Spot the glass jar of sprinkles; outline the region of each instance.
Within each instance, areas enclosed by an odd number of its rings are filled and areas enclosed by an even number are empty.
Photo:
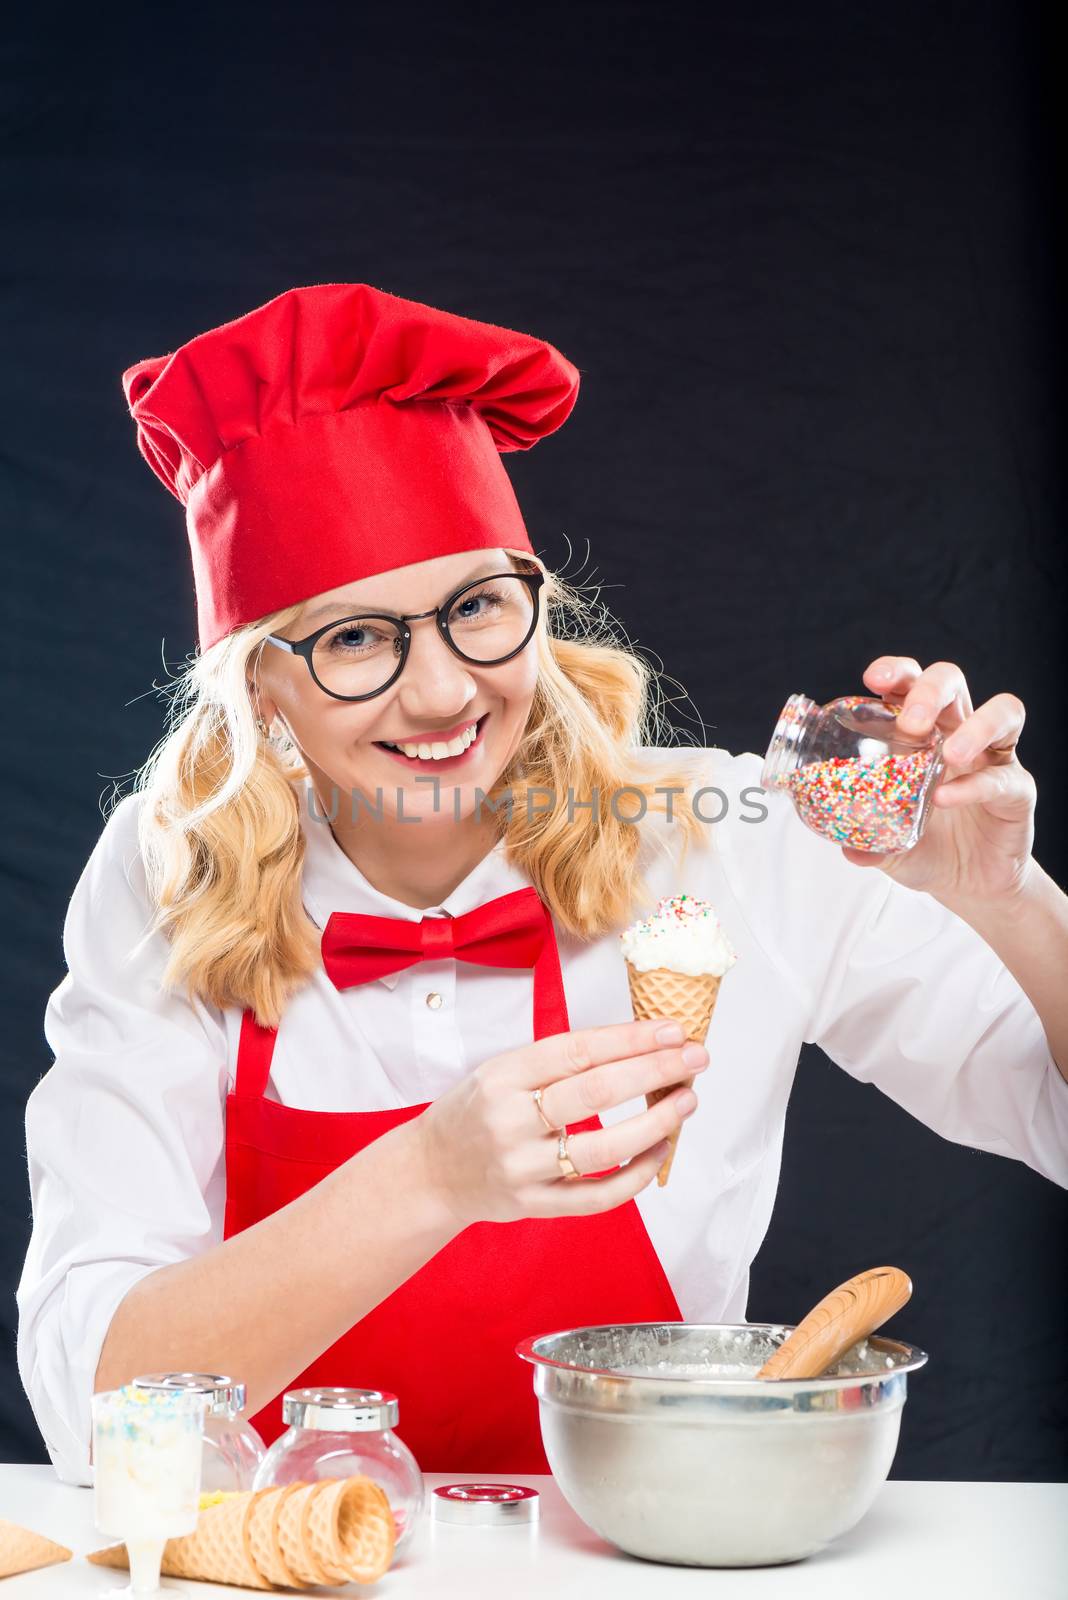
[[[864,696],[841,696],[822,706],[803,694],[792,694],[782,709],[764,760],[760,784],[768,791],[788,794],[802,820],[812,830],[835,843],[864,851],[891,853],[911,849],[921,837],[929,815],[933,792],[945,770],[941,734],[935,729],[922,736],[909,735],[896,722],[902,705]]]

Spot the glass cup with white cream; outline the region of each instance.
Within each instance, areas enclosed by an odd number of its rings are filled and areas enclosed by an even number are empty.
[[[166,1540],[193,1532],[197,1523],[202,1471],[202,1438],[207,1400],[205,1394],[183,1390],[148,1390],[131,1386],[92,1395],[94,1490],[94,1523],[101,1533],[126,1543],[131,1576],[130,1587],[110,1592],[142,1595],[159,1593],[160,1567]]]

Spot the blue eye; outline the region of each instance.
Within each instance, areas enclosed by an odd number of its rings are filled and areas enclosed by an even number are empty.
[[[366,625],[348,624],[327,635],[320,642],[318,648],[333,654],[366,654],[390,643],[392,635],[388,636],[377,629]]]
[[[453,611],[450,621],[470,622],[484,620],[502,605],[503,597],[498,590],[486,589],[472,595],[468,595],[459,601]]]

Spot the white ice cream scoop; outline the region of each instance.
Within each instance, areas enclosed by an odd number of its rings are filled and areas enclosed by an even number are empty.
[[[711,902],[683,893],[661,899],[652,915],[634,923],[620,934],[621,953],[635,971],[666,969],[688,976],[722,976],[738,959],[721,926]]]

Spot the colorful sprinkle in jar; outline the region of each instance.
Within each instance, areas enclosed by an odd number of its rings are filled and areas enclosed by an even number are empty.
[[[804,824],[828,840],[857,850],[890,853],[911,849],[919,840],[928,819],[933,793],[945,770],[941,734],[935,729],[921,738],[904,732],[896,722],[902,705],[864,696],[841,696],[822,706],[802,694],[793,694],[783,707],[764,761],[760,784],[768,791],[788,794]]]

